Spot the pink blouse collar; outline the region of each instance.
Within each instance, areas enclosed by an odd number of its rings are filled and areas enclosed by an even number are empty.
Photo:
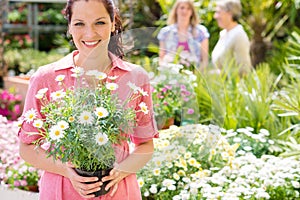
[[[56,65],[54,69],[56,71],[71,68],[75,66],[73,59],[73,57],[79,53],[79,52],[80,51],[76,50],[74,51],[55,63]],[[131,71],[132,69],[128,66],[126,65],[124,61],[113,54],[114,53],[109,52],[109,57],[111,58],[112,62],[112,69],[117,68],[118,68],[125,71]]]

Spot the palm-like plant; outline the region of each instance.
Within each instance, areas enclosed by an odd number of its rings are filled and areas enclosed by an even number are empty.
[[[285,117],[291,117],[291,123],[290,127],[282,131],[281,134],[287,133],[292,130],[291,134],[296,134],[298,142],[300,139],[299,135],[297,136],[300,132],[300,72],[300,33],[300,29],[296,29],[292,33],[290,38],[288,42],[289,46],[287,50],[288,51],[287,64],[284,69],[286,77],[285,84],[282,89],[278,92],[277,97],[278,97],[273,106],[275,110],[276,108],[282,112],[278,116]]]
[[[251,48],[252,58],[252,62],[255,66],[259,63],[265,61],[266,57],[266,53],[271,44],[274,37],[280,35],[285,35],[289,32],[289,28],[293,26],[296,22],[295,20],[297,17],[299,11],[300,5],[299,1],[287,0],[278,1],[276,0],[252,0],[250,1],[242,1],[243,6],[245,14],[243,16],[245,21],[241,23],[243,23],[250,33],[251,42],[252,42]]]

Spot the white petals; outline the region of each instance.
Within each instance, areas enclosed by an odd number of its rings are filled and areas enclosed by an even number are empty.
[[[106,134],[99,132],[96,136],[96,141],[98,145],[105,145],[108,141],[108,136]]]

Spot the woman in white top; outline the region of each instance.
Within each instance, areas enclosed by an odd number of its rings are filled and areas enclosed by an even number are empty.
[[[212,61],[214,65],[220,69],[225,68],[229,65],[236,64],[239,68],[239,74],[241,75],[245,74],[250,71],[252,67],[251,63],[250,54],[250,43],[247,35],[242,26],[238,22],[239,17],[241,16],[242,10],[241,4],[239,0],[223,0],[217,2],[216,11],[214,15],[219,27],[223,29],[220,33],[219,39],[212,52]]]

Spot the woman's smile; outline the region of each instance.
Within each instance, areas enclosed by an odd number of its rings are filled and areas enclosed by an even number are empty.
[[[89,48],[93,48],[97,46],[101,41],[102,40],[95,40],[93,41],[82,41],[82,42],[85,46]]]

